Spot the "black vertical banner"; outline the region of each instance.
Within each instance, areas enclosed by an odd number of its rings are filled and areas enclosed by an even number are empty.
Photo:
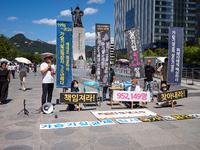
[[[96,67],[96,72],[95,76],[96,80],[98,83],[100,87],[102,87],[109,86],[110,80],[110,36],[110,24],[95,24],[95,37],[96,55],[96,63],[95,61]]]
[[[127,30],[125,31],[125,35],[126,39],[127,49],[129,57],[129,63],[131,79],[138,79],[145,78],[145,73],[143,59],[141,44],[139,32],[139,28],[133,28],[135,29]]]
[[[169,27],[169,31],[168,52],[168,58],[169,56],[168,63],[167,80],[167,84],[170,85],[181,85],[182,70],[183,62],[183,36],[184,38],[183,28],[179,27]]]

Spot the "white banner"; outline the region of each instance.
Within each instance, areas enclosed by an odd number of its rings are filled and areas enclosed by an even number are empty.
[[[105,111],[91,111],[92,114],[97,118],[103,119],[106,118],[114,118],[129,117],[147,116],[156,116],[157,114],[153,112],[146,109],[135,109],[133,110],[121,110]]]
[[[152,101],[150,99],[150,92],[142,92],[126,91],[120,91],[114,90],[113,95],[113,101],[130,101],[130,102],[132,101],[136,102],[134,101],[138,102],[140,101],[143,102],[148,102]]]

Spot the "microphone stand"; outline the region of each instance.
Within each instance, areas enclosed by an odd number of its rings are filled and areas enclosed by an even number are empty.
[[[28,115],[29,113],[29,112],[25,107],[26,106],[25,102],[26,100],[24,98],[24,103],[22,104],[24,104],[24,108],[16,115],[18,115],[24,111],[24,114]]]

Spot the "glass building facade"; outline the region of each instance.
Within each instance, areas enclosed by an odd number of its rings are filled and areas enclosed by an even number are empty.
[[[184,27],[184,38],[188,43],[193,44],[195,40],[195,20],[196,0],[115,0],[114,5],[114,40],[115,50],[122,49],[126,48],[125,38],[124,34],[124,30],[136,27],[140,27],[140,35],[142,46],[143,48],[148,47],[152,47],[154,44],[157,47],[168,47],[168,33],[169,27]]]
[[[197,39],[200,38],[200,0],[197,0],[196,3],[196,14],[195,27],[195,42],[197,42]]]

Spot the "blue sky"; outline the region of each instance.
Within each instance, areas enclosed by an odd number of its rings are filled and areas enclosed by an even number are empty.
[[[95,24],[93,23],[100,23],[111,24],[111,37],[115,36],[114,35],[114,0],[0,0],[0,7],[1,5],[0,14],[0,34],[3,34],[9,38],[10,38],[16,34],[20,33],[24,34],[27,38],[31,40],[35,40],[39,39],[52,44],[56,44],[56,20],[65,21],[72,21],[71,12],[71,6],[74,10],[76,7],[78,3],[80,8],[80,9],[84,11],[84,15],[82,18],[82,22],[85,29],[86,34],[86,45],[95,45],[94,40],[95,36],[94,32],[95,32],[94,28]]]

